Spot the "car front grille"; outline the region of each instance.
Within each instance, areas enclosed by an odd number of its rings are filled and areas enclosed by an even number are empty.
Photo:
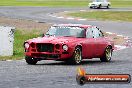
[[[54,52],[54,45],[50,43],[38,43],[37,46],[37,51],[40,52]]]

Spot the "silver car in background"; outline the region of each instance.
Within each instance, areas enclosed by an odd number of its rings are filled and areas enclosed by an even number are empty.
[[[108,0],[93,0],[93,2],[89,3],[89,8],[102,8],[103,7],[110,8],[111,4]]]

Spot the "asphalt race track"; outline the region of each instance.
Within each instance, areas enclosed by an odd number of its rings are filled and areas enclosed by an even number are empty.
[[[132,88],[132,83],[126,84],[89,84],[82,86],[81,86],[76,83],[76,78],[77,69],[79,66],[72,65],[68,65],[62,62],[50,61],[42,61],[38,63],[36,64],[38,65],[27,65],[24,60],[20,60],[18,61],[0,61],[0,88],[63,88],[80,88],[78,87],[87,88]],[[67,11],[90,10],[87,8],[63,8],[55,7],[57,8],[47,7],[0,7],[0,16],[8,17],[12,18],[25,19],[34,20],[38,22],[59,23],[71,23],[88,24],[95,25],[99,27],[103,30],[108,32],[112,32],[126,36],[132,37],[132,22],[123,22],[103,21],[91,21],[85,20],[79,21],[68,19],[61,19],[50,16],[54,14],[55,13],[66,11]],[[118,51],[115,51],[113,55],[112,61],[108,63],[103,63],[98,59],[83,61],[81,66],[85,69],[86,69],[87,73],[93,74],[98,73],[96,74],[107,73],[111,73],[122,74],[120,73],[128,74],[132,75],[132,48],[129,48]],[[132,8],[113,8],[108,10],[127,11],[132,11]]]

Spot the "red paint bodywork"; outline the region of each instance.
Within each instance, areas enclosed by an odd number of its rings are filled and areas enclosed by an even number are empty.
[[[103,56],[105,49],[107,46],[111,46],[113,50],[114,48],[114,44],[112,40],[106,37],[94,38],[84,38],[68,37],[56,37],[50,36],[52,37],[44,37],[31,39],[26,41],[25,43],[29,43],[30,47],[27,49],[24,50],[26,51],[25,54],[27,56],[31,56],[29,57],[37,58],[41,60],[63,60],[72,58],[73,53],[76,47],[79,46],[81,47],[82,51],[82,58],[85,59],[98,58]],[[43,44],[41,43],[53,44],[54,49],[53,52],[38,52],[36,46],[40,43]],[[79,25],[78,27],[84,28],[86,30],[88,28],[89,28],[94,26],[86,25]],[[62,47],[65,43],[68,47],[68,51],[64,51],[62,48]],[[60,46],[60,48],[58,49],[54,46],[57,44],[61,45]],[[73,25],[65,24],[65,26],[75,26]]]

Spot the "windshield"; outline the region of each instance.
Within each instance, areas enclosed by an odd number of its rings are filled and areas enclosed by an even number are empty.
[[[71,37],[84,37],[84,29],[77,27],[51,27],[46,34],[46,36],[58,36]]]

